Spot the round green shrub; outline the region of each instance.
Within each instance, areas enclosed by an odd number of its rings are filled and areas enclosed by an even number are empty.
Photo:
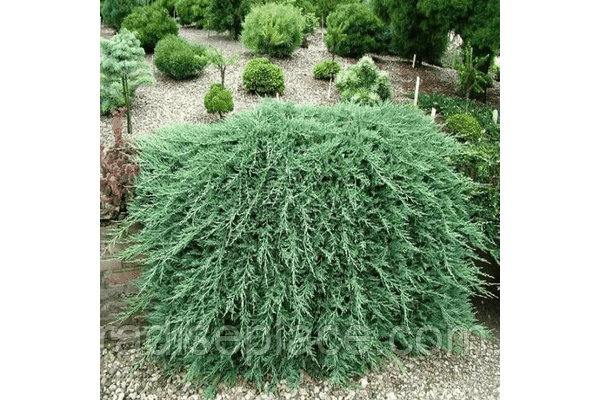
[[[253,92],[259,94],[270,94],[276,92],[283,94],[285,89],[283,71],[281,67],[272,63],[266,58],[252,58],[247,64],[242,74],[242,78],[244,86],[249,92]]]
[[[202,28],[204,24],[205,19],[208,18],[208,13],[210,4],[210,0],[178,0],[175,6],[176,11],[182,25],[195,24],[196,28]]]
[[[448,337],[456,327],[471,328],[475,322],[470,296],[484,293],[481,272],[472,264],[476,256],[472,249],[481,243],[481,231],[469,220],[467,194],[473,184],[450,168],[444,157],[459,153],[457,141],[441,132],[426,115],[389,103],[379,107],[362,107],[344,102],[329,108],[265,100],[256,109],[243,111],[215,125],[176,125],[162,128],[157,134],[139,137],[141,171],[136,179],[135,198],[129,206],[128,222],[144,225],[122,257],[127,260],[145,254],[145,267],[129,314],[143,309],[149,324],[144,349],[147,355],[165,363],[165,369],[184,367],[190,377],[214,388],[221,378],[241,376],[256,383],[261,390],[267,376],[275,387],[282,378],[293,387],[299,384],[303,370],[313,377],[329,378],[334,384],[348,384],[353,377],[397,357],[392,344],[405,353],[421,354],[431,347],[449,348]]]
[[[228,89],[224,87],[219,83],[212,84],[210,89],[204,98],[204,104],[206,108],[209,113],[218,113],[221,117],[224,112],[225,113],[233,111],[234,107],[233,98],[231,93]]]
[[[334,12],[329,15],[327,19],[327,23],[328,29],[334,28],[338,28],[342,34],[347,35],[337,45],[335,50],[338,55],[349,57],[357,58],[367,53],[376,52],[381,48],[377,38],[384,34],[384,27],[381,21],[371,10],[367,4],[361,3],[352,3],[350,4],[343,4],[336,8]],[[330,35],[325,35],[324,39],[330,52],[333,52],[333,42]]]
[[[276,57],[286,57],[291,55],[302,42],[302,32],[305,26],[304,19],[301,14],[299,9],[291,5],[286,5],[274,3],[270,3],[253,7],[243,23],[241,42],[255,53],[266,54]]]
[[[340,71],[340,64],[336,61],[329,60],[325,60],[318,63],[314,66],[313,71],[314,77],[317,79],[329,79],[334,76]]]
[[[446,121],[446,125],[449,131],[463,138],[468,141],[475,142],[480,140],[482,136],[482,128],[478,121],[471,115],[466,113],[457,113],[459,114],[454,114],[448,117]]]
[[[340,96],[341,100],[354,102],[365,105],[374,105],[385,101],[391,98],[391,84],[388,76],[386,72],[381,72],[370,57],[364,56],[359,60],[357,64],[349,66],[336,75],[335,84],[340,91]]]
[[[169,34],[159,41],[155,49],[154,56],[154,65],[162,72],[177,80],[189,78],[201,72],[205,69],[209,62],[207,54],[207,50],[203,45],[189,43],[184,39],[172,34]]]
[[[152,52],[159,41],[168,34],[172,34],[177,35],[178,31],[178,26],[174,19],[169,16],[166,9],[156,3],[151,5],[142,7],[136,9],[128,16],[124,20],[122,26],[134,33],[136,37],[140,40],[142,46],[146,52]]]
[[[103,6],[101,5],[102,22],[108,25],[110,25],[119,30],[124,19],[135,9],[144,5],[144,0],[105,0]]]

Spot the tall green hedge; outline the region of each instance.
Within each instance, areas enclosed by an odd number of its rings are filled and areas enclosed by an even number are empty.
[[[456,141],[440,132],[428,117],[411,108],[388,104],[374,108],[342,103],[331,107],[301,106],[267,99],[255,109],[241,112],[215,125],[174,125],[138,139],[141,171],[136,180],[136,196],[129,208],[129,223],[140,222],[145,227],[132,240],[136,243],[123,253],[124,259],[146,254],[144,274],[138,282],[140,290],[129,311],[146,310],[149,327],[145,349],[168,367],[187,367],[188,376],[214,388],[221,377],[235,380],[240,375],[261,387],[267,376],[274,384],[285,378],[292,387],[298,384],[303,370],[316,377],[325,377],[340,385],[393,356],[392,343],[405,352],[421,353],[431,346],[446,346],[452,327],[471,327],[475,322],[469,296],[483,291],[471,247],[481,245],[481,234],[469,220],[467,195],[471,184],[444,161],[459,150]]]

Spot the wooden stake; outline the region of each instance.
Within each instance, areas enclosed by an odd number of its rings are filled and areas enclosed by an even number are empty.
[[[414,101],[414,105],[416,108],[418,101],[418,96],[420,80],[420,77],[417,77],[416,82],[415,96]]]
[[[431,117],[434,121],[435,119],[436,113],[436,109],[434,108],[432,108],[431,113]]]
[[[496,124],[498,124],[498,113],[497,109],[494,109],[493,112],[493,122]]]
[[[416,58],[416,54],[415,53],[413,57],[412,68],[416,67],[415,66]]]

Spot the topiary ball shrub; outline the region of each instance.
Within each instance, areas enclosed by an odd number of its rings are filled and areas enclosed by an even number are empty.
[[[175,35],[170,34],[164,37],[157,45],[154,54],[154,64],[160,71],[165,73],[172,78],[177,80],[186,79],[194,76],[201,72],[205,69],[209,62],[207,54],[207,50],[203,45],[189,43],[186,40]]]
[[[223,113],[233,111],[234,107],[233,98],[231,93],[228,89],[224,87],[219,83],[212,84],[210,89],[204,98],[204,104],[206,108],[209,113],[218,113],[221,118]]]
[[[142,46],[146,52],[152,52],[158,42],[168,34],[178,35],[178,26],[174,19],[169,16],[167,10],[157,3],[135,9],[130,15],[125,18],[122,26],[135,34],[140,41]]]
[[[462,113],[454,114],[447,118],[446,122],[446,126],[450,132],[468,141],[475,142],[481,140],[482,134],[482,128],[478,121],[470,114]]]
[[[274,386],[283,378],[293,387],[299,384],[302,369],[314,377],[327,377],[335,384],[348,384],[352,377],[396,357],[392,345],[407,353],[421,354],[431,346],[446,347],[453,328],[470,327],[475,323],[470,296],[484,291],[472,248],[481,243],[481,232],[469,220],[467,205],[471,182],[450,168],[444,157],[458,153],[458,143],[419,112],[388,103],[380,107],[362,107],[344,102],[328,108],[265,100],[256,109],[243,111],[215,125],[174,125],[138,139],[141,171],[136,180],[136,196],[129,208],[129,224],[140,222],[145,228],[132,238],[133,245],[121,255],[125,260],[145,255],[145,269],[138,283],[140,290],[129,311],[129,317],[144,309],[149,323],[144,350],[165,363],[165,368],[187,368],[188,377],[214,389],[221,377],[236,381],[238,375],[255,382],[261,391],[267,377]]]
[[[272,63],[266,58],[254,58],[249,60],[242,74],[242,78],[244,86],[249,92],[253,92],[259,94],[270,94],[276,92],[283,94],[285,89],[283,71],[281,67]]]
[[[384,36],[384,26],[381,20],[373,13],[368,5],[364,3],[352,3],[350,4],[343,4],[337,7],[334,12],[329,15],[327,19],[327,25],[329,29],[334,28],[341,29],[341,33],[346,35],[336,46],[335,50],[336,54],[347,57],[358,58],[369,52],[377,52],[381,46],[377,39]],[[333,52],[333,42],[330,35],[325,35],[324,39],[328,47],[328,51]],[[345,30],[341,28],[345,26]]]
[[[391,85],[387,73],[379,70],[371,58],[367,56],[363,56],[356,64],[349,66],[336,75],[335,84],[340,91],[340,97],[342,101],[349,101],[364,105],[374,105],[379,104],[391,98]]]
[[[340,64],[336,61],[329,60],[325,60],[318,63],[314,66],[313,71],[314,77],[317,79],[329,79],[335,76],[340,70]]]
[[[242,25],[243,29],[242,31],[241,42],[255,53],[266,54],[276,57],[286,57],[290,56],[302,42],[303,34],[305,23],[299,9],[291,5],[286,5],[274,3],[269,3],[264,5],[255,6],[246,17]]]

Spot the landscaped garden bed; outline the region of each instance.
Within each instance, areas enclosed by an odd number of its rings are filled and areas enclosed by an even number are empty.
[[[137,88],[130,107],[100,118],[100,141],[112,151],[112,165],[102,167],[101,191],[112,195],[111,213],[127,219],[110,225],[125,232],[133,224],[139,227],[132,247],[107,242],[106,234],[101,235],[101,283],[107,321],[132,293],[127,319],[111,325],[113,342],[101,339],[101,397],[145,399],[216,397],[221,398],[295,398],[302,399],[499,398],[499,312],[489,293],[496,294],[497,287],[486,287],[478,257],[499,261],[499,157],[499,124],[490,116],[500,103],[499,83],[494,81],[485,98],[488,109],[458,116],[451,96],[457,93],[457,71],[388,55],[358,58],[336,57],[342,69],[335,81],[314,78],[313,69],[318,62],[331,59],[320,28],[304,37],[305,47],[296,48],[291,57],[255,59],[252,74],[247,66],[255,54],[227,35],[179,26],[178,37],[163,42],[161,63],[155,63],[153,53],[140,54],[136,64],[152,71],[156,83]],[[347,333],[359,328],[368,353],[344,347],[338,358],[340,332],[325,336],[322,329],[335,323]],[[236,334],[224,342],[239,343],[196,352],[205,342],[187,331],[202,327],[201,335],[223,338],[223,326]],[[477,192],[478,202],[494,201],[494,215],[473,209],[468,200],[477,188],[453,167],[485,186],[486,193]],[[285,337],[283,357],[278,349],[261,347],[270,333]],[[426,98],[420,111],[411,106],[417,81],[420,95]],[[449,326],[468,329],[457,336],[471,343],[461,348]],[[221,60],[228,73],[214,67],[218,56],[210,47],[222,50]],[[298,44],[302,23],[291,20]],[[111,38],[115,31],[101,25],[101,36]],[[145,267],[126,268],[141,255]],[[437,112],[436,127],[427,115],[433,106]],[[170,58],[185,57],[186,66],[172,64]],[[269,332],[252,340],[257,325]],[[133,131],[121,136],[124,119]],[[336,47],[334,26],[327,45]],[[265,10],[280,12],[286,7],[266,6]],[[298,336],[298,327],[308,330],[308,337]],[[129,336],[117,323],[129,324]],[[361,104],[340,104],[340,98]],[[487,325],[479,330],[475,317]],[[265,47],[275,53],[288,49]],[[428,95],[439,95],[440,105]],[[122,261],[114,257],[120,247]]]
[[[219,70],[209,66],[197,77],[182,81],[175,81],[154,68],[156,83],[150,86],[140,86],[136,92],[137,97],[132,104],[133,136],[151,134],[158,128],[171,123],[197,124],[215,121],[219,117],[207,112],[204,105],[204,96],[214,82],[220,82]],[[329,81],[314,79],[312,67],[320,61],[332,58],[322,38],[326,30],[318,29],[315,34],[308,37],[308,48],[298,48],[290,59],[273,59],[274,63],[282,67],[284,71],[286,91],[279,99],[300,104],[331,105],[339,102],[339,92],[333,84],[328,98]],[[440,93],[450,96],[455,96],[457,75],[456,71],[426,64],[412,68],[412,61],[393,56],[378,56],[373,58],[381,70],[389,73],[392,90],[392,101],[397,103],[412,101],[417,75],[421,79],[419,93]],[[240,54],[240,58],[235,65],[228,67],[226,78],[226,87],[232,91],[234,103],[232,115],[244,109],[254,108],[260,103],[261,97],[247,92],[242,83],[242,72],[253,54],[239,42],[231,39],[226,35],[188,27],[180,27],[179,35],[191,42],[209,45],[222,49],[226,56]],[[111,116],[101,116],[100,121],[100,136],[102,142],[112,143]],[[493,88],[488,89],[488,105],[496,108],[500,104],[500,84],[496,81]],[[346,65],[356,63],[357,59],[336,57],[342,68]],[[102,36],[109,39],[115,33],[114,29],[102,25]],[[153,54],[146,54],[146,62],[152,66]]]

